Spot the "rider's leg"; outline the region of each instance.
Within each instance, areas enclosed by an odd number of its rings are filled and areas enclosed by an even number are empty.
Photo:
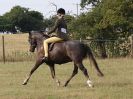
[[[48,57],[48,44],[50,43],[62,41],[64,39],[62,39],[58,37],[53,37],[49,38],[45,40],[44,41],[43,43],[44,47],[45,57]]]

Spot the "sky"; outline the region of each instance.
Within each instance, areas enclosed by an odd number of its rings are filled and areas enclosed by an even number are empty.
[[[56,6],[55,6],[51,4],[53,3],[58,6],[57,7],[58,8],[64,8],[66,11],[67,13],[68,11],[72,14],[71,15],[77,14],[77,5],[75,4],[80,4],[80,0],[0,0],[0,15],[6,14],[5,13],[10,11],[12,7],[17,6],[15,5],[20,5],[21,7],[25,7],[30,9],[28,10],[33,10],[38,11],[42,13],[44,17],[48,18],[50,16],[55,14],[54,10],[55,11],[56,11]],[[80,6],[78,6],[78,13],[80,13],[81,9],[80,11]]]

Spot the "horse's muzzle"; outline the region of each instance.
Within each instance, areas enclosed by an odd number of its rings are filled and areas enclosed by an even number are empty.
[[[34,46],[30,46],[30,47],[29,51],[32,52],[34,52],[35,51],[35,47]]]

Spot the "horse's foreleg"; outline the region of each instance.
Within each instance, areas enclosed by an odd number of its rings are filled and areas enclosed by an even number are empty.
[[[54,65],[49,65],[49,66],[51,73],[52,78],[54,79],[58,86],[60,86],[60,81],[56,78],[55,73],[55,69]]]
[[[87,83],[89,87],[93,87],[92,81],[90,80],[87,70],[83,65],[82,63],[77,63],[76,65],[78,66],[83,73],[87,79]]]
[[[31,76],[34,72],[43,62],[41,59],[39,60],[37,60],[34,67],[32,68],[29,74],[26,78],[23,83],[23,85],[26,85],[29,80]]]
[[[66,87],[70,81],[78,72],[78,66],[77,68],[76,64],[74,64],[74,69],[72,74],[70,78],[65,82],[64,86]]]

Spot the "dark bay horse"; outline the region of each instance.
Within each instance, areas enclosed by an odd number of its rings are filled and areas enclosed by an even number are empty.
[[[88,46],[84,44],[79,42],[80,41],[75,41],[69,40],[71,41],[59,42],[54,44],[51,51],[49,51],[49,56],[47,61],[43,60],[42,56],[43,57],[44,56],[43,41],[48,38],[49,38],[49,36],[40,32],[30,32],[29,35],[30,51],[34,53],[35,47],[37,51],[37,56],[35,65],[34,66],[31,70],[29,74],[26,78],[23,83],[23,85],[26,85],[34,71],[43,63],[46,63],[49,67],[51,71],[52,78],[55,80],[58,85],[60,85],[60,81],[56,78],[55,73],[55,64],[63,64],[69,62],[74,62],[74,67],[73,72],[70,78],[65,82],[64,86],[67,86],[70,80],[78,73],[78,69],[80,69],[83,73],[87,79],[87,84],[90,86],[88,87],[92,87],[93,85],[89,77],[87,70],[84,66],[82,62],[86,57],[89,57],[90,61],[92,61],[92,62],[94,66],[97,71],[97,73],[99,76],[103,76],[103,74],[99,68],[97,63],[93,55],[91,50]]]

